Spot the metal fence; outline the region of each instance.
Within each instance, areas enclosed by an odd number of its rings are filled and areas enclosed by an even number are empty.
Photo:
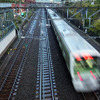
[[[14,18],[13,13],[11,10],[2,10],[4,11],[0,12],[0,41],[8,34],[15,28],[13,21]]]
[[[8,34],[15,28],[14,24],[11,24],[11,25],[7,27],[2,30],[0,30],[0,41]]]

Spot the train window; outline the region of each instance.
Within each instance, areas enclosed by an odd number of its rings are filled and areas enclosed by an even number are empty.
[[[99,58],[99,62],[97,57],[92,57],[95,59],[89,59],[85,60],[84,58],[80,58],[83,60],[79,61],[78,62],[75,58],[74,72],[76,75],[77,73],[78,72],[82,72],[91,70],[95,71],[100,64],[99,65],[100,60]]]
[[[98,67],[100,71],[100,56],[97,61],[98,61]]]
[[[55,12],[53,15],[56,17],[56,16]]]

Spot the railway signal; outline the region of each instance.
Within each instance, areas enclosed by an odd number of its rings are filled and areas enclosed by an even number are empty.
[[[24,17],[24,13],[22,11],[21,16]]]

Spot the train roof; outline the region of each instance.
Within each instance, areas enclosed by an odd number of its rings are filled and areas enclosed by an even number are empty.
[[[92,55],[95,54],[93,55],[100,56],[99,52],[92,46],[82,37],[70,26],[62,19],[56,14],[56,16],[54,16],[55,11],[54,13],[52,10],[48,10],[50,15],[53,20],[53,22],[55,25],[57,29],[61,34],[64,39],[66,44],[67,44],[68,47],[71,52],[71,53],[75,54],[76,53],[80,54],[83,53],[88,53]]]
[[[99,53],[89,44],[88,45],[87,41],[85,41],[81,38],[78,36],[74,36],[76,35],[72,36],[69,36],[65,38],[66,43],[73,54],[77,54],[81,55],[83,53],[89,53],[89,54],[98,56]],[[100,56],[100,55],[99,54],[99,56]]]
[[[48,9],[48,12],[52,18],[53,19],[61,19],[55,12],[50,9]]]
[[[91,52],[91,54],[95,52],[97,53],[97,51],[93,48],[95,47],[93,47],[84,39],[72,28],[64,21],[62,20],[58,20],[60,21],[56,20],[56,22],[54,19],[54,22],[57,28],[63,37],[68,46],[72,53],[74,53],[78,52],[78,54],[80,50],[82,52],[80,53],[85,52]]]

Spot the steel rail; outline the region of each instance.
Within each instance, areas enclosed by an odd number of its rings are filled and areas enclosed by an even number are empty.
[[[18,81],[17,81],[18,77],[20,75],[21,78],[20,72],[22,72],[23,68],[24,68],[24,66],[26,59],[27,56],[26,55],[27,55],[27,52],[28,52],[31,45],[31,42],[32,42],[33,38],[30,38],[30,40],[29,40],[29,45],[28,45],[28,48],[26,49],[18,71],[16,75],[16,77],[10,93],[9,100],[12,98],[12,96],[15,96],[16,93],[16,89],[15,88],[16,88],[16,86],[15,86]],[[30,25],[31,27],[29,27],[29,32],[27,33],[32,34],[31,36],[33,37],[33,34],[34,34],[36,28],[37,21],[33,20],[33,22],[31,23],[31,25]],[[34,17],[38,19],[37,17],[40,17],[37,15]],[[31,30],[31,31],[30,30]],[[26,56],[26,57],[25,56]],[[18,87],[17,87],[18,88]],[[15,90],[15,91],[14,91]],[[13,93],[14,92],[14,93]]]
[[[26,42],[30,42],[31,41],[26,41],[27,39],[25,39],[22,43],[20,49],[19,49],[15,58],[12,64],[11,65],[11,66],[3,82],[0,88],[1,93],[2,91],[2,89],[6,83],[7,80],[9,75],[10,74],[13,67],[15,63],[20,52],[23,47],[22,47],[25,42],[25,40]],[[22,61],[25,59],[23,57],[25,57],[27,50],[25,49],[24,55],[22,55]],[[21,64],[23,63],[21,62],[19,66],[23,65]],[[33,21],[33,23],[35,27],[35,23]],[[32,27],[32,29],[36,29],[34,28]],[[28,31],[27,34],[29,34]],[[19,71],[18,69],[17,72]],[[33,32],[32,31],[32,33],[33,33]],[[30,38],[30,40],[31,40],[31,39]],[[15,76],[15,78],[16,78],[16,77]]]
[[[25,41],[26,40],[22,41],[22,43],[19,49],[18,50],[17,55],[15,57],[14,61],[13,61],[9,70],[5,78],[5,79],[2,84],[0,88],[0,92],[1,91],[6,81],[8,76],[11,71],[12,67],[13,67],[16,60],[20,51],[21,51],[21,47],[22,47]],[[26,36],[28,33],[27,31],[27,33]],[[29,31],[29,30],[28,29],[28,31]]]
[[[94,91],[92,92],[86,93],[82,93],[84,100],[100,100],[100,98],[98,98],[98,97]]]
[[[26,55],[27,53],[32,40],[30,40],[28,44],[28,46],[25,50],[23,57],[21,61],[21,64],[19,66],[18,71],[16,75],[15,80],[10,93],[8,100],[10,100],[12,96],[15,84],[17,83],[17,80],[19,76],[20,75],[21,78],[21,75],[19,74],[21,70],[23,69],[26,57]]]
[[[12,69],[17,58],[19,53],[20,52],[22,48],[20,48],[18,51],[16,56],[13,62],[12,63],[10,68],[2,84],[0,88],[0,91],[2,91],[2,89],[7,79],[9,74],[10,74],[11,70]],[[21,46],[24,44],[24,40],[22,44]]]
[[[43,100],[50,100],[48,99],[52,100],[50,99],[54,100],[58,100],[58,96],[56,86],[54,74],[52,62],[49,43],[48,36],[48,34],[46,26],[46,19],[45,21],[44,17],[46,18],[44,11],[44,9],[42,9],[42,14],[43,18],[41,18],[40,35],[39,49],[38,62],[37,77],[36,93],[36,99]]]

